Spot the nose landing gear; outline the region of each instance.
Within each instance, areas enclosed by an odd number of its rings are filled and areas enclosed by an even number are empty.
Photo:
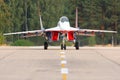
[[[64,50],[62,49],[66,50],[66,44],[61,44],[61,50]]]

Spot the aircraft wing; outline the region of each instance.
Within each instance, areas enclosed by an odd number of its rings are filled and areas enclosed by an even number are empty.
[[[117,33],[117,31],[113,31],[105,30],[98,30],[86,29],[80,29],[77,31],[78,35],[89,36],[95,36],[95,33]]]
[[[117,31],[113,31],[105,30],[98,30],[86,29],[81,29],[77,32],[92,32],[105,33],[117,33]]]
[[[2,34],[6,36],[7,35],[12,35],[19,34],[23,34],[24,36],[22,37],[27,37],[38,36],[42,35],[43,31],[44,30],[34,30],[30,31],[26,31],[20,32],[8,33]]]

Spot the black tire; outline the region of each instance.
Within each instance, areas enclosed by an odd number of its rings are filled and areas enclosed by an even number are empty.
[[[47,50],[48,48],[48,43],[46,42],[44,42],[44,50]]]
[[[63,44],[61,44],[61,50],[63,50],[64,46],[63,48]]]
[[[76,50],[79,50],[79,47],[76,47]]]
[[[75,42],[75,46],[76,50],[79,50],[79,42]]]
[[[47,48],[48,47],[44,46],[44,50],[47,50]]]

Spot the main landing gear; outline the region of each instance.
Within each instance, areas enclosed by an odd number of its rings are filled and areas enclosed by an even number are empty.
[[[48,42],[44,42],[44,50],[47,50],[48,48]]]
[[[74,47],[75,45],[76,50],[79,50],[79,42],[76,41]]]

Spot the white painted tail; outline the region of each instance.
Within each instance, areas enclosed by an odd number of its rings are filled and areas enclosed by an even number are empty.
[[[78,28],[78,8],[76,6],[76,18],[75,23],[75,27]]]
[[[40,22],[41,30],[44,30],[42,22],[41,15],[39,15],[40,18]]]

